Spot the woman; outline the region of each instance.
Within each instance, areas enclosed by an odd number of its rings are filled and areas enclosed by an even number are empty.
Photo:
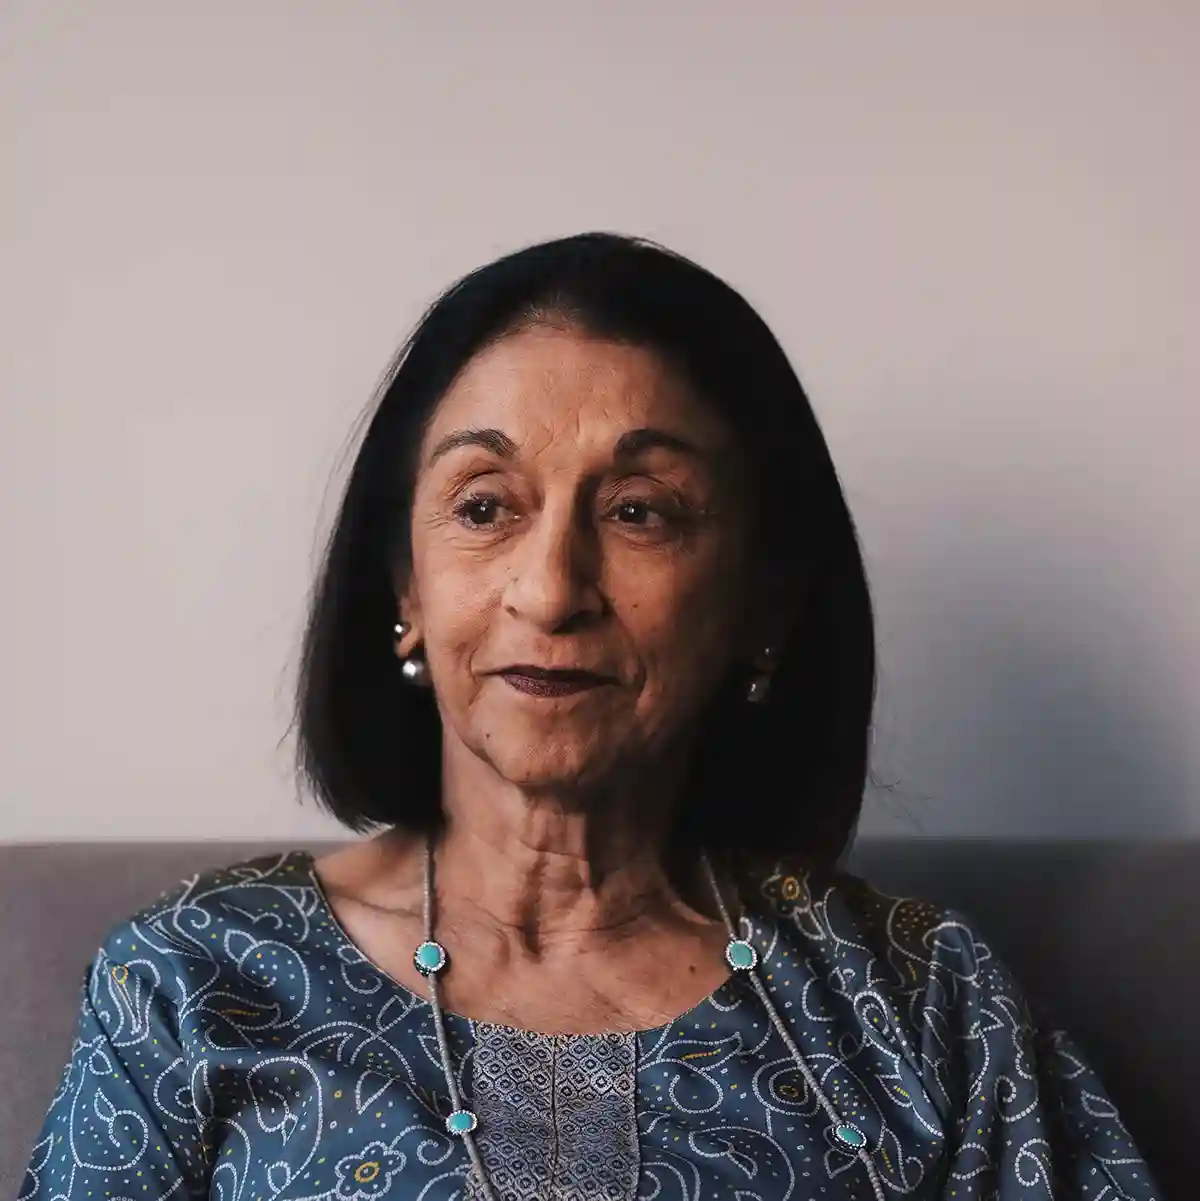
[[[111,932],[90,971],[76,1045],[32,1159],[23,1198],[441,1198],[1035,1198],[1151,1199],[1156,1191],[1099,1083],[1063,1036],[1036,1030],[1014,981],[963,917],[882,894],[837,869],[862,803],[874,682],[872,616],[853,525],[813,412],[778,343],[744,299],[700,267],[646,242],[594,234],[535,246],[456,282],[426,315],[390,374],[356,462],[312,605],[298,704],[300,764],[318,797],[348,827],[377,835],[317,860],[300,851],[198,877]]]

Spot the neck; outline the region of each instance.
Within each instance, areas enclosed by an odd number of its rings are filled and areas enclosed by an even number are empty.
[[[480,921],[533,954],[555,947],[571,950],[596,941],[611,941],[643,931],[648,923],[706,920],[689,902],[696,901],[691,888],[678,889],[666,858],[666,838],[674,808],[662,798],[674,796],[664,780],[594,790],[588,795],[531,795],[499,779],[483,764],[476,760],[464,763],[446,762],[442,789],[446,826],[435,850],[438,917]]]

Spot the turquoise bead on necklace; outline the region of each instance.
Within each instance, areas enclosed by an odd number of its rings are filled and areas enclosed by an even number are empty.
[[[830,1140],[838,1150],[856,1153],[864,1148],[867,1144],[866,1136],[858,1127],[850,1123],[841,1123],[831,1128],[829,1132]]]
[[[424,976],[428,977],[443,970],[448,964],[448,955],[443,945],[429,938],[420,944],[416,949],[413,956],[413,962],[417,971]]]
[[[475,1130],[478,1124],[478,1119],[472,1111],[465,1109],[456,1109],[447,1116],[445,1123],[447,1131],[453,1135],[462,1136]]]
[[[750,941],[742,939],[731,939],[727,945],[725,952],[726,961],[733,970],[740,972],[746,972],[752,970],[757,964],[759,959],[758,952]]]

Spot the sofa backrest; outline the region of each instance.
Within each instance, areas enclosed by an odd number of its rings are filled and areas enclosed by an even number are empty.
[[[926,898],[967,912],[1016,971],[1034,1003],[1045,1007],[1078,1039],[1097,1067],[1168,1198],[1192,1196],[1182,1181],[1200,1179],[1200,1095],[1192,1085],[1200,1076],[1200,1038],[1191,1033],[1188,1005],[1200,992],[1200,844],[1119,845],[922,840],[862,841],[851,857],[851,866],[888,893]],[[105,932],[188,874],[281,849],[281,844],[208,842],[187,844],[123,843],[0,846],[0,942],[10,963],[0,1041],[0,1196],[17,1196],[29,1151],[69,1050],[84,970]]]

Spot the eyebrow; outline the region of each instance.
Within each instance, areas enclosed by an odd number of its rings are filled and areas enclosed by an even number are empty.
[[[652,450],[662,449],[704,460],[708,458],[698,447],[679,435],[651,427],[645,427],[628,431],[617,440],[613,453],[614,462],[628,461]],[[426,466],[431,466],[440,458],[456,449],[470,446],[479,447],[505,460],[512,460],[518,457],[518,448],[512,439],[502,431],[494,428],[470,428],[452,432],[439,440],[430,451]]]
[[[698,447],[681,436],[657,428],[647,427],[632,430],[627,432],[619,438],[614,448],[614,461],[630,460],[653,449],[662,449],[687,455],[702,460],[707,460],[708,456]]]
[[[457,448],[471,446],[481,447],[500,458],[511,460],[517,457],[517,446],[510,437],[498,429],[479,429],[471,428],[453,432],[440,439],[431,450],[426,465],[431,466],[444,455]]]

